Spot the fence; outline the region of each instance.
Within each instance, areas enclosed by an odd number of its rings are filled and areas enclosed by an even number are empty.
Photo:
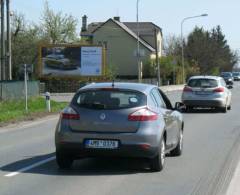
[[[7,100],[22,99],[25,97],[25,93],[24,82],[22,81],[3,81],[5,82],[0,82],[0,100],[2,101]],[[39,81],[28,81],[28,96],[31,97],[37,96],[40,94],[39,89]]]
[[[84,86],[88,83],[91,83],[91,81],[86,82],[88,81],[71,80],[61,79],[63,80],[57,79],[59,80],[49,80],[45,79],[47,80],[41,80],[41,81],[40,85],[41,93],[43,93],[47,91],[51,93],[73,93],[77,91],[80,88]],[[151,78],[149,79],[142,79],[142,83],[151,84],[157,85],[157,79],[153,78],[151,80]],[[123,82],[138,83],[138,80],[136,79],[116,79],[115,82]],[[164,83],[164,85],[168,85],[168,83]],[[96,82],[98,82],[97,80]],[[112,82],[111,80],[110,82]],[[104,83],[104,80],[103,81]]]

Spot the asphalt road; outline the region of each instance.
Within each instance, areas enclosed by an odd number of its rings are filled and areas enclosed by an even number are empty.
[[[226,114],[206,111],[184,114],[185,121],[184,144],[184,151],[182,157],[168,157],[166,160],[166,165],[163,171],[158,173],[153,173],[148,170],[146,164],[137,160],[103,159],[90,159],[80,160],[75,162],[72,170],[68,171],[62,171],[58,169],[55,162],[54,149],[54,129],[57,119],[52,117],[47,121],[40,122],[23,127],[16,127],[8,130],[4,129],[0,129],[0,195],[60,195],[64,194],[105,195],[107,194],[112,195],[134,195],[163,195],[218,194],[224,194],[232,177],[235,167],[237,163],[240,150],[240,124],[239,115],[240,105],[239,101],[240,97],[240,83],[232,90],[233,94],[232,110]],[[180,92],[169,92],[169,96],[176,102],[180,97]]]

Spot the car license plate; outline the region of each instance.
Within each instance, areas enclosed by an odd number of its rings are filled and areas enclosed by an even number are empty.
[[[107,149],[117,149],[119,147],[119,143],[118,141],[110,140],[86,140],[85,143],[85,147],[88,148],[92,148]]]
[[[207,91],[197,91],[196,94],[199,95],[209,95],[211,93]]]

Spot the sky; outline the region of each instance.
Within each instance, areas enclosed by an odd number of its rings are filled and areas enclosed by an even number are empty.
[[[240,0],[164,0],[139,0],[139,21],[146,22],[153,22],[162,28],[164,36],[175,35],[180,36],[181,28],[181,22],[183,18],[207,13],[209,17],[203,17],[187,20],[184,24],[183,32],[185,37],[192,31],[195,26],[203,27],[205,30],[209,30],[218,25],[222,26],[222,30],[226,37],[231,48],[240,50]],[[50,7],[55,11],[60,11],[67,14],[71,14],[79,20],[79,24],[78,28],[80,29],[82,16],[86,14],[88,17],[88,23],[93,22],[102,22],[119,15],[122,22],[132,22],[136,21],[136,0],[86,0],[48,0]],[[43,11],[43,7],[45,0],[11,0],[11,4],[12,10],[24,14],[29,22],[39,23]]]

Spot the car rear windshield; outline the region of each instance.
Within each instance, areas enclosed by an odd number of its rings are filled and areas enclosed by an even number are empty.
[[[76,105],[83,108],[94,109],[103,109],[107,110],[120,109],[137,107],[146,105],[146,95],[140,92],[128,90],[104,89],[98,89],[94,90],[90,90],[81,92],[76,94],[73,100],[74,105]]]
[[[218,86],[218,84],[217,80],[211,79],[191,79],[190,81],[189,79],[188,86],[189,86],[193,88],[213,88]]]
[[[223,72],[222,71],[221,76],[226,77],[232,77],[232,73],[230,72]]]

